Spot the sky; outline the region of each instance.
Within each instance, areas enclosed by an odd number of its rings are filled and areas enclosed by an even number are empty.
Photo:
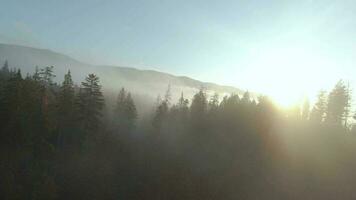
[[[95,64],[129,66],[144,69],[152,69],[179,75],[184,75],[204,81],[219,83],[269,95],[282,103],[289,104],[307,96],[312,99],[320,89],[329,89],[340,79],[345,79],[356,90],[356,0],[269,0],[141,0],[30,0],[0,0],[0,43],[8,43],[49,49],[66,54],[84,62]]]

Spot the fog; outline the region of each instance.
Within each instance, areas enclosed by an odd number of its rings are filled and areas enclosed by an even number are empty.
[[[266,96],[255,97],[246,91],[241,95],[232,93],[222,96],[211,94],[203,87],[194,91],[193,97],[186,97],[182,90],[179,97],[172,95],[178,88],[172,83],[165,85],[166,90],[155,99],[138,89],[131,91],[136,85],[123,88],[119,86],[115,89],[102,87],[100,76],[90,73],[81,83],[73,82],[72,73],[68,71],[60,83],[54,81],[54,67],[39,68],[37,72],[23,76],[20,71],[12,68],[7,61],[1,69],[0,77],[1,155],[1,199],[8,199],[169,199],[352,199],[355,182],[354,176],[356,144],[355,131],[351,122],[352,113],[350,91],[343,81],[339,81],[331,91],[319,93],[317,101],[311,105],[306,101],[291,109],[285,109]]]
[[[356,1],[350,0],[331,1],[327,0],[271,1],[251,0],[195,1],[173,0],[167,1],[147,0],[139,1],[121,0],[33,1],[1,0],[0,23],[0,200],[118,200],[279,200],[313,200],[356,199],[356,109],[354,104],[356,48]]]

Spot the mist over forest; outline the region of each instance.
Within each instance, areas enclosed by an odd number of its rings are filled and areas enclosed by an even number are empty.
[[[356,75],[356,0],[81,0],[0,0],[0,200],[356,200],[356,108],[355,103]]]
[[[173,83],[164,85],[165,91],[158,95],[155,101],[149,100],[145,101],[145,95],[133,94],[130,89],[118,86],[111,94],[103,93],[101,77],[94,72],[88,74],[79,82],[74,81],[75,74],[69,69],[60,77],[55,75],[56,66],[39,66],[32,72],[24,73],[6,60],[0,70],[0,199],[187,199],[354,199],[356,157],[356,132],[353,126],[353,111],[351,107],[351,88],[341,79],[332,90],[319,92],[316,103],[311,103],[307,100],[290,109],[281,108],[267,96],[260,95],[256,98],[248,92],[223,94],[208,93],[204,87],[196,90],[189,99],[182,90],[177,99],[172,97]]]

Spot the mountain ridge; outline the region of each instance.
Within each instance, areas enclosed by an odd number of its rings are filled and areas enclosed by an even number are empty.
[[[80,83],[88,73],[95,73],[100,77],[104,89],[111,89],[118,90],[118,87],[124,87],[136,93],[142,93],[154,97],[160,94],[163,94],[169,84],[172,86],[173,99],[178,98],[181,92],[187,94],[187,98],[191,98],[194,93],[202,87],[210,94],[215,92],[221,95],[225,95],[233,93],[242,94],[242,90],[232,86],[227,86],[214,83],[201,81],[185,76],[181,76],[150,69],[143,69],[132,67],[109,65],[94,65],[86,63],[71,57],[65,54],[54,51],[50,49],[37,48],[19,45],[6,44],[0,43],[0,62],[2,63],[8,59],[10,67],[20,68],[25,73],[33,73],[36,66],[42,67],[47,66],[55,66],[54,71],[57,77],[56,81],[61,82],[65,73],[69,70],[71,70],[73,78],[76,83]]]

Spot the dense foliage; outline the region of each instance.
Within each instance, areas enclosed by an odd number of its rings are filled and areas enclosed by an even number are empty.
[[[314,106],[310,106],[309,101],[305,101],[303,105],[289,111],[280,110],[265,95],[253,100],[247,91],[241,98],[237,93],[221,98],[216,94],[209,97],[203,89],[196,93],[191,102],[182,95],[177,103],[172,102],[169,87],[163,99],[159,98],[148,126],[137,123],[138,116],[134,101],[130,93],[123,88],[119,90],[115,106],[108,114],[103,111],[105,104],[99,77],[90,73],[79,87],[74,85],[70,71],[65,76],[62,84],[54,83],[53,67],[46,67],[24,77],[19,70],[11,70],[6,62],[0,72],[0,199],[183,199],[352,199],[356,182],[354,170],[356,166],[356,143],[350,121],[350,90],[341,80],[330,93],[321,92]]]

